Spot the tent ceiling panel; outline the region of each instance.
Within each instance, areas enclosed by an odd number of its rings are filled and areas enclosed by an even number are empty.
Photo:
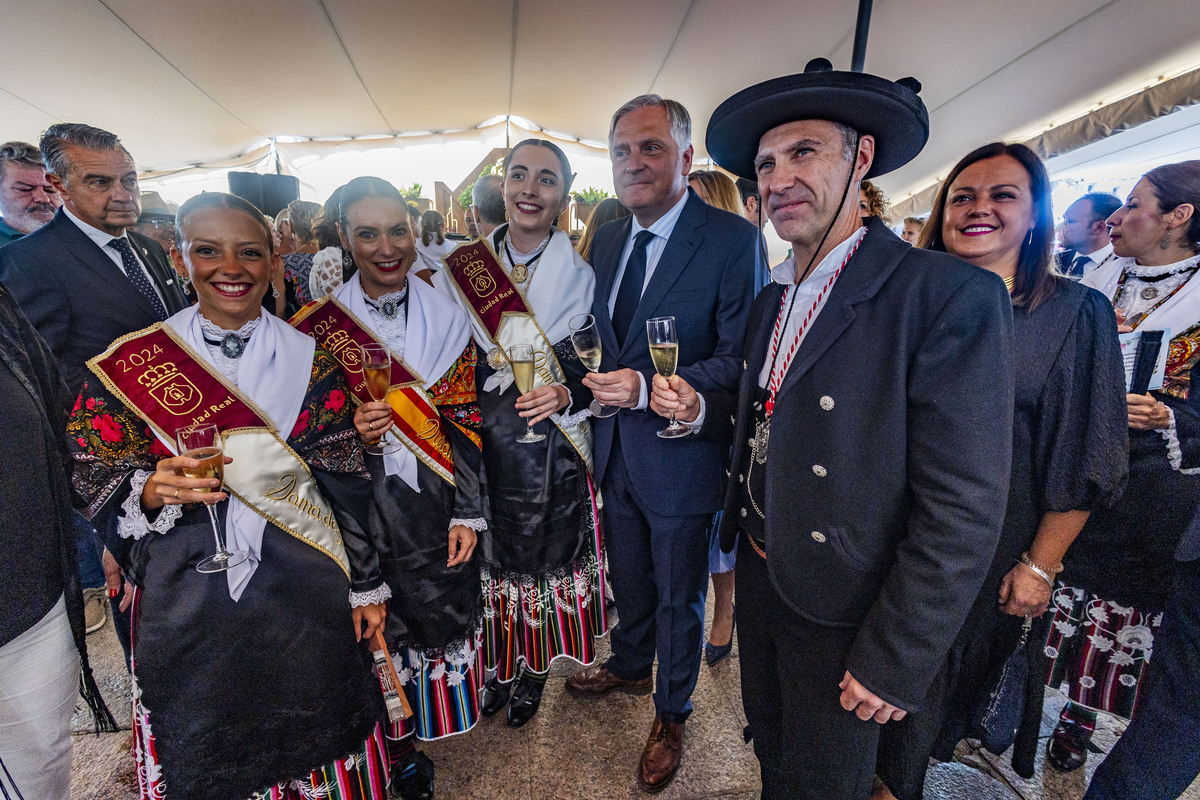
[[[389,123],[388,130],[405,131],[453,130],[473,127],[486,119],[507,113],[511,54],[512,2],[447,3],[443,0],[408,0],[402,3],[377,0],[323,0],[326,8],[367,89]],[[338,133],[371,133],[379,130],[343,130]],[[334,114],[331,122],[347,125]]]
[[[326,137],[469,128],[497,115],[520,115],[549,131],[603,142],[612,110],[635,95],[651,90],[683,101],[692,113],[700,157],[708,115],[723,98],[746,85],[801,69],[808,59],[824,54],[840,69],[849,65],[857,0],[567,0],[216,0],[188,4],[149,0],[8,0],[0,42],[11,53],[42,46],[52,57],[0,71],[0,109],[6,124],[0,138],[35,138],[53,120],[83,120],[119,133],[144,168],[159,169],[229,158],[272,136]],[[1200,17],[1178,0],[876,0],[866,67],[891,78],[913,75],[921,79],[934,126],[929,147],[914,163],[880,181],[894,197],[924,187],[971,147],[994,138],[1022,138],[1152,82],[1159,72],[1200,67]]]
[[[279,135],[330,136],[351,132],[386,131],[390,128],[356,77],[353,64],[319,3],[288,0],[209,0],[190,9],[204,13],[164,12],[166,8],[190,8],[136,0],[104,0],[118,17],[201,90],[264,139]]]
[[[7,0],[1,44],[6,53],[24,53],[45,50],[46,54],[21,68],[22,58],[16,58],[0,76],[0,88],[52,117],[28,128],[5,116],[6,138],[22,138],[36,143],[42,129],[53,121],[85,121],[120,134],[140,164],[175,163],[218,158],[237,151],[262,136],[226,112],[169,65],[101,3],[94,0],[47,2],[43,0]],[[173,17],[178,31],[179,17],[174,13],[163,15]]]

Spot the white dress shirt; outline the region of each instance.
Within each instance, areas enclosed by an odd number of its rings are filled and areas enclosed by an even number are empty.
[[[1080,277],[1085,276],[1093,271],[1113,256],[1113,248],[1111,242],[1098,250],[1085,254],[1077,252],[1072,261],[1072,265],[1082,258],[1090,259],[1087,263],[1083,265],[1083,271]]]
[[[155,292],[166,309],[167,305],[160,289],[154,280],[146,265],[141,249],[133,241],[128,239],[127,231],[123,231],[119,237],[101,230],[81,220],[64,205],[62,209],[64,213],[86,236],[95,243],[106,256],[127,276],[122,258],[119,252],[108,244],[115,238],[126,238],[129,242],[130,248]]]
[[[685,191],[681,199],[665,214],[649,226],[643,227],[634,215],[631,230],[624,247],[608,300],[608,307],[611,318],[627,262],[631,254],[637,234],[646,229],[655,236],[646,247],[646,270],[642,290],[642,294],[648,285],[681,213],[691,194]],[[647,386],[644,376],[639,373],[640,392],[638,403],[634,408],[639,411],[648,407],[648,395]]]
[[[787,318],[787,324],[780,337],[779,352],[775,362],[780,384],[790,365],[786,358],[815,300],[816,307],[800,338],[801,343],[826,304],[832,291],[832,286],[822,297],[821,292],[830,278],[843,263],[847,255],[866,235],[866,227],[860,227],[857,231],[827,254],[803,283],[796,285],[797,267],[794,256],[771,269],[772,281],[790,287],[785,290],[783,304],[784,314]],[[758,378],[758,385],[764,388],[768,386],[772,365],[770,345]],[[792,308],[792,314],[786,314],[789,304]]]

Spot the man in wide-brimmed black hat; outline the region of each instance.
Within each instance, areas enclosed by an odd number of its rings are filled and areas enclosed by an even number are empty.
[[[718,164],[746,179],[757,179],[765,211],[781,237],[791,243],[795,256],[772,269],[773,280],[754,302],[744,348],[745,367],[736,398],[706,392],[702,401],[683,379],[655,380],[653,409],[700,425],[702,437],[737,419],[721,537],[726,551],[739,541],[736,587],[743,702],[761,768],[764,798],[862,800],[870,794],[880,726],[920,706],[982,582],[999,536],[1007,499],[1013,400],[1011,303],[1000,279],[945,254],[912,249],[877,219],[859,220],[859,181],[900,167],[919,153],[928,136],[928,118],[915,79],[894,82],[866,74],[835,71],[821,58],[800,74],[772,80],[739,92],[715,110],[708,129],[707,148]]]

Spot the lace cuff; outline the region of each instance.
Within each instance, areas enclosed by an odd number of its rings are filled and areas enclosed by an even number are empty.
[[[152,524],[146,516],[140,504],[143,489],[148,479],[154,473],[144,470],[136,470],[130,480],[130,493],[121,506],[124,513],[118,517],[118,534],[123,538],[141,539],[148,532],[152,531],[162,534],[169,531],[182,514],[182,505],[164,505]]]
[[[489,528],[484,518],[473,518],[469,519],[451,518],[449,525],[451,528],[457,525],[461,525],[469,528],[477,532],[485,531]]]
[[[1200,474],[1200,467],[1189,469],[1182,468],[1182,457],[1181,444],[1178,437],[1175,414],[1173,410],[1168,407],[1169,421],[1168,427],[1157,431],[1165,442],[1169,463],[1173,469],[1184,474]]]
[[[352,590],[349,593],[349,599],[351,608],[364,607],[364,606],[380,604],[391,598],[392,594],[390,587],[385,583],[383,583],[375,589],[363,592],[356,592]]]

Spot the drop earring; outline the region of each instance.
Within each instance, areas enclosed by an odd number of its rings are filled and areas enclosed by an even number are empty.
[[[1165,250],[1169,249],[1170,243],[1170,229],[1168,229],[1160,243],[1160,249]]]
[[[272,294],[275,299],[280,298],[280,291],[276,282],[272,280]]]

